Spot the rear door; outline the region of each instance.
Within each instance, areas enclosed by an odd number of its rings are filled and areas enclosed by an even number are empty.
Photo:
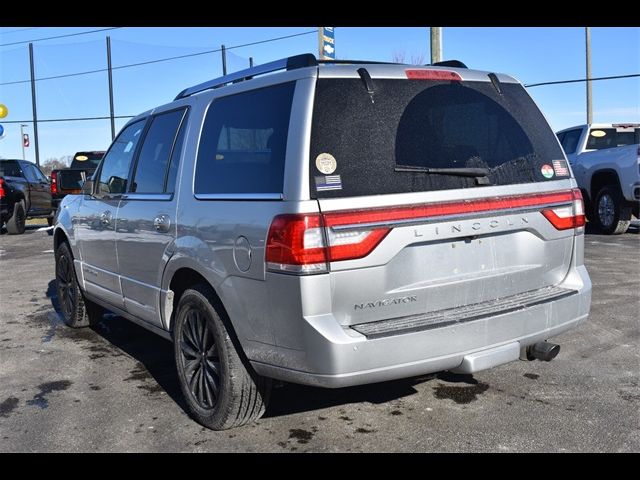
[[[317,84],[313,114],[310,155],[310,190],[324,216],[329,245],[333,313],[345,325],[439,311],[545,289],[561,282],[569,271],[574,235],[573,228],[557,229],[541,211],[558,207],[553,221],[570,216],[573,202],[569,170],[556,138],[533,101],[519,84],[484,81],[465,82],[407,73],[406,79],[372,78],[372,90],[359,78],[320,78]]]
[[[30,191],[30,197],[29,214],[44,214],[49,213],[52,209],[50,186],[48,179],[42,173],[37,166],[29,162],[22,161],[22,167],[25,177],[29,183]]]
[[[129,190],[123,197],[119,207],[116,226],[116,242],[120,275],[125,308],[131,313],[144,320],[161,326],[159,313],[161,276],[167,261],[171,255],[170,249],[176,234],[176,219],[177,197],[175,193],[176,178],[186,127],[186,107],[156,114],[151,118],[149,127],[142,144]]]

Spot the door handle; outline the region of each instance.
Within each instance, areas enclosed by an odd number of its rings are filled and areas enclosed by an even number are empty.
[[[110,211],[106,211],[101,214],[100,219],[102,225],[106,226],[110,225],[111,219],[111,213]]]
[[[155,217],[153,222],[155,230],[159,232],[165,233],[169,231],[170,225],[170,219],[168,215],[166,215],[162,214]]]

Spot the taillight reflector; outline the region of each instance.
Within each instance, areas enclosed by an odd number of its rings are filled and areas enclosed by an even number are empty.
[[[452,81],[462,81],[462,77],[457,73],[452,71],[442,70],[411,69],[405,71],[408,79],[413,80],[429,80]]]
[[[0,178],[0,198],[2,198],[5,196],[4,183],[4,179],[2,178]]]
[[[57,172],[53,171],[55,172],[51,172],[51,181],[50,186],[51,194],[55,195],[58,193],[57,178]]]
[[[570,192],[572,204],[554,208],[546,209],[541,212],[554,227],[558,230],[564,230],[582,227],[585,225],[585,215],[583,198],[580,189],[574,189]]]

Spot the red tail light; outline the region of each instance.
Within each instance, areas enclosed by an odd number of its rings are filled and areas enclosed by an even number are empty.
[[[4,184],[4,179],[2,178],[0,178],[0,200],[2,197],[3,199],[5,195]]]
[[[473,200],[411,205],[406,206],[307,214],[294,214],[278,215],[273,219],[267,238],[265,258],[269,270],[304,274],[328,272],[328,262],[358,259],[369,255],[392,230],[394,222],[418,221],[439,216],[444,221],[466,214],[492,211],[507,213],[511,210],[540,211],[557,230],[582,227],[585,223],[584,208],[580,189],[575,190],[478,199]]]
[[[51,175],[51,181],[50,186],[51,194],[53,195],[57,195],[58,191],[57,178],[57,172],[52,170]]]
[[[328,221],[332,221],[330,226],[345,225],[332,218],[331,214],[326,215],[316,214],[289,214],[275,216],[268,233],[265,257],[268,269],[272,270],[306,274],[327,272],[327,262],[357,259],[367,256],[378,245],[391,229],[387,228],[362,228],[345,232],[336,231],[332,228],[324,228]]]
[[[457,73],[452,71],[442,70],[411,69],[405,71],[408,79],[413,80],[428,80],[451,81],[462,81],[462,77]]]
[[[585,215],[583,198],[580,190],[576,188],[571,191],[571,196],[572,204],[546,209],[541,212],[554,227],[558,230],[563,230],[583,227],[585,224]]]

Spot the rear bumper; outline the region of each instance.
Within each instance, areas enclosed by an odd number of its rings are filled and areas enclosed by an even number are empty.
[[[584,266],[574,266],[560,287],[575,290],[575,294],[515,311],[439,328],[374,338],[368,338],[349,327],[341,327],[330,314],[304,318],[302,332],[304,348],[300,350],[277,349],[272,358],[277,358],[279,364],[254,360],[250,361],[256,371],[262,375],[291,382],[331,388],[379,382],[446,370],[471,373],[519,359],[521,349],[534,343],[554,337],[585,321],[589,313],[591,298],[591,282]]]

